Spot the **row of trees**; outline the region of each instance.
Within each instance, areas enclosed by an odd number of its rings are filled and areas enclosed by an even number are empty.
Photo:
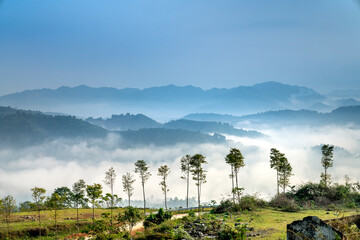
[[[89,202],[91,203],[93,212],[92,218],[94,223],[95,215],[94,210],[100,199],[110,210],[110,218],[111,226],[113,223],[113,209],[122,199],[114,193],[114,187],[117,175],[112,166],[105,174],[104,182],[110,189],[110,193],[106,193],[103,197],[103,189],[101,184],[86,185],[85,181],[81,179],[77,182],[73,184],[72,189],[65,187],[56,188],[54,192],[48,197],[45,196],[46,190],[42,188],[36,187],[31,189],[32,193],[33,202],[24,207],[29,207],[38,211],[39,224],[41,228],[41,210],[45,207],[52,209],[54,214],[55,226],[57,226],[58,209],[67,208],[75,208],[77,211],[77,222],[79,227],[79,207],[86,207]],[[186,183],[186,207],[189,207],[189,191],[191,176],[195,183],[197,190],[197,195],[198,207],[200,208],[202,186],[206,181],[206,171],[203,164],[207,164],[206,157],[200,154],[186,155],[182,157],[180,163],[182,175],[181,177]],[[277,174],[277,193],[278,195],[281,187],[285,194],[286,187],[289,186],[290,177],[292,174],[292,168],[285,154],[274,148],[270,149],[270,167],[276,170]],[[230,174],[232,189],[232,194],[233,202],[240,202],[240,197],[243,190],[239,185],[238,176],[240,168],[245,167],[244,158],[240,150],[236,148],[231,148],[229,153],[225,158],[225,162],[230,165],[231,172]],[[333,152],[334,146],[330,145],[322,145],[322,155],[321,162],[325,172],[321,174],[321,182],[327,187],[330,183],[331,176],[328,173],[328,168],[332,167],[333,163]],[[150,177],[151,173],[145,160],[137,160],[135,164],[134,172],[138,174],[141,182],[143,195],[144,210],[145,215],[146,203],[145,184]],[[167,179],[171,171],[167,165],[163,165],[158,168],[157,175],[161,177],[160,185],[164,195],[165,210],[167,208],[167,193],[169,190]],[[16,208],[16,202],[12,196],[7,196],[0,201],[1,212],[5,215],[5,221],[9,224],[11,212]],[[130,206],[130,200],[134,190],[133,185],[135,181],[134,176],[128,172],[122,176],[123,191],[127,194],[129,208]]]

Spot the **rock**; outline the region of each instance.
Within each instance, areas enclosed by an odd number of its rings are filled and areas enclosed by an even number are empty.
[[[338,238],[342,239],[343,234],[335,229],[331,226],[327,224],[316,216],[307,216],[303,220],[295,221],[292,223],[287,225],[287,239],[290,240],[315,239],[338,239]]]

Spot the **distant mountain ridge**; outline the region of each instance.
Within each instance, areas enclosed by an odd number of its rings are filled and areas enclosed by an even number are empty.
[[[41,144],[47,141],[51,141],[61,139],[67,139],[75,141],[93,139],[104,139],[110,133],[119,136],[118,141],[119,147],[134,147],[151,145],[166,146],[181,143],[194,144],[211,143],[215,144],[226,143],[225,137],[217,133],[210,135],[203,131],[197,131],[185,126],[177,128],[151,127],[155,124],[156,126],[163,125],[143,115],[136,116],[128,114],[121,117],[118,116],[114,118],[118,120],[123,118],[131,121],[121,121],[124,123],[131,123],[133,118],[143,120],[151,126],[135,130],[109,131],[103,128],[72,116],[54,115],[49,115],[38,111],[20,110],[8,107],[0,107],[0,149],[7,148],[21,148]],[[132,127],[137,127],[145,122],[133,122]],[[256,135],[254,130],[251,134]],[[244,130],[244,134],[248,133]]]
[[[179,115],[183,116],[192,112],[203,112],[205,111],[223,113],[235,113],[240,115],[250,113],[255,113],[263,111],[285,109],[283,108],[296,109],[307,108],[325,100],[324,96],[309,88],[289,85],[276,82],[266,82],[250,86],[241,86],[227,89],[223,88],[216,88],[204,90],[198,87],[188,86],[181,87],[173,85],[147,88],[142,90],[134,88],[128,88],[120,89],[103,87],[99,88],[94,88],[83,85],[76,87],[61,87],[55,90],[47,89],[29,90],[0,97],[0,105],[5,106],[11,106],[26,109],[35,109],[47,112],[62,112],[67,114],[80,115],[94,115],[98,113],[108,116],[117,112],[141,112],[147,115],[152,113],[167,112],[163,114]]]
[[[312,126],[327,125],[338,125],[351,124],[360,126],[360,105],[358,106],[347,106],[338,108],[329,113],[320,113],[315,111],[305,110],[297,110],[299,111],[290,110],[270,111],[256,114],[240,116],[226,115],[210,113],[200,113],[190,114],[184,117],[183,119],[199,121],[218,121],[232,124],[233,125],[239,124],[244,126],[245,125],[254,127],[257,125],[268,125],[280,127],[290,125],[297,125],[301,126],[306,125]]]
[[[128,114],[114,115],[110,118],[105,119],[101,118],[93,119],[95,118],[87,118],[86,121],[109,130],[116,131],[141,130],[139,129],[158,128],[172,129],[174,130],[178,129],[198,132],[207,133],[215,133],[233,135],[243,137],[260,137],[264,135],[259,132],[250,130],[238,129],[227,123],[216,122],[212,121],[197,121],[181,119],[177,120],[173,120],[162,124],[142,114],[137,114],[135,115],[127,113]]]

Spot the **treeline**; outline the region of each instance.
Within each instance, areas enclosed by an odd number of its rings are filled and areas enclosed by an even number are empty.
[[[290,178],[292,175],[292,168],[285,154],[274,148],[270,149],[270,167],[276,170],[276,182],[277,194],[270,203],[275,207],[286,207],[292,210],[298,209],[292,205],[295,201],[304,205],[308,204],[306,200],[321,203],[321,201],[327,204],[338,201],[346,202],[348,207],[360,205],[360,184],[351,184],[347,181],[346,186],[335,184],[331,185],[331,176],[328,171],[333,165],[333,154],[334,146],[326,144],[321,147],[322,155],[321,162],[325,172],[320,173],[321,180],[318,184],[314,183],[305,184],[300,186],[296,190],[293,186],[290,191],[286,193],[286,188],[290,186]],[[46,196],[46,189],[39,187],[35,187],[31,189],[32,197],[32,201],[22,202],[19,207],[20,211],[37,211],[40,230],[41,228],[41,210],[50,209],[54,212],[55,227],[57,224],[58,213],[59,209],[73,208],[77,210],[77,224],[79,227],[79,208],[92,208],[92,222],[95,223],[95,216],[94,209],[100,207],[104,207],[110,210],[109,217],[111,225],[113,224],[113,209],[117,207],[122,200],[118,195],[114,194],[114,185],[118,177],[113,166],[105,173],[104,184],[110,188],[110,193],[104,193],[103,186],[99,183],[87,184],[81,179],[73,184],[71,189],[67,187],[58,187],[48,196]],[[232,147],[224,159],[226,163],[230,165],[230,179],[232,198],[220,204],[220,209],[226,209],[226,206],[239,210],[245,208],[240,206],[248,206],[249,202],[263,202],[247,196],[243,196],[243,189],[238,180],[238,176],[241,168],[245,167],[244,157],[239,149]],[[197,191],[197,203],[199,210],[201,205],[201,191],[203,186],[206,182],[207,176],[205,167],[207,163],[206,157],[200,154],[182,156],[180,163],[180,167],[182,174],[180,177],[184,180],[186,189],[186,207],[189,207],[189,196],[190,180],[194,181]],[[145,160],[137,160],[134,165],[134,171],[138,176],[142,187],[144,216],[146,207],[146,185],[152,173],[149,166]],[[171,169],[166,165],[162,165],[157,170],[157,175],[161,177],[159,184],[164,195],[164,208],[168,210],[167,201],[167,193],[171,187],[168,183],[168,178],[171,173]],[[16,209],[16,201],[12,196],[8,195],[0,200],[0,208],[6,222],[9,226],[12,212]],[[130,210],[131,200],[134,190],[135,176],[128,172],[121,176],[122,186]],[[215,200],[211,202],[215,206]]]

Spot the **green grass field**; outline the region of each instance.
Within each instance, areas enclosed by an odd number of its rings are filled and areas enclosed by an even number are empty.
[[[323,220],[331,219],[340,217],[353,215],[358,213],[351,211],[347,211],[339,212],[320,210],[307,210],[296,212],[285,212],[281,211],[271,208],[262,208],[254,211],[233,215],[227,219],[226,218],[226,223],[233,224],[238,221],[242,223],[248,223],[248,227],[254,227],[254,232],[259,232],[261,236],[252,238],[253,239],[286,239],[286,226],[294,221],[302,219],[307,216],[316,216]]]
[[[227,224],[232,225],[236,222],[247,223],[249,227],[253,227],[255,233],[259,233],[261,236],[252,238],[253,239],[261,238],[264,239],[285,239],[286,235],[286,225],[296,220],[300,220],[307,216],[317,216],[323,220],[352,215],[357,214],[355,211],[347,211],[339,212],[320,210],[309,210],[292,213],[280,211],[272,208],[263,208],[252,211],[230,215],[230,216],[222,214],[216,216],[219,218],[223,218]],[[19,231],[25,231],[31,229],[37,229],[39,225],[37,216],[37,212],[22,212],[18,213],[13,213],[10,226],[11,231],[14,235]],[[59,210],[58,223],[60,225],[58,239],[62,239],[72,233],[76,232],[76,209],[68,209],[66,210]],[[42,227],[47,227],[52,235],[41,239],[55,239],[54,234],[54,215],[52,211],[41,211]],[[92,223],[92,209],[80,209],[79,211],[80,223]],[[101,214],[109,212],[111,211],[107,209],[95,209],[95,219],[101,219]],[[7,233],[7,226],[5,222],[1,220],[0,227],[0,232]],[[124,210],[120,208],[118,209],[114,209],[113,213],[115,217]],[[154,210],[148,210],[149,212]]]

